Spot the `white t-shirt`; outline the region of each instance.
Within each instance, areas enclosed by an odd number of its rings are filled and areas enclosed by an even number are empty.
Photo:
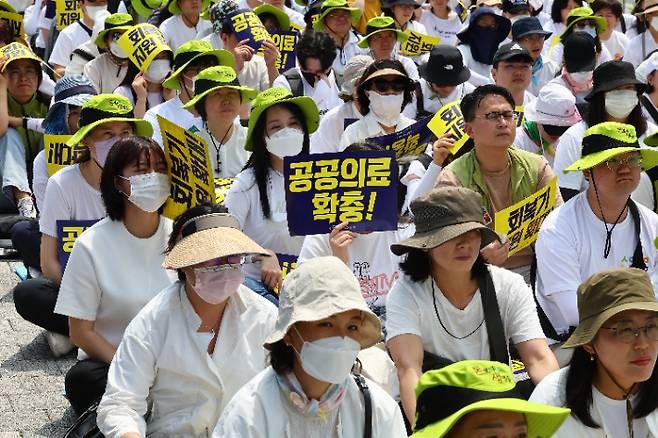
[[[556,74],[560,71],[560,66],[556,64],[549,59],[542,57],[542,67],[531,81],[528,91],[534,95],[537,96],[542,87],[547,83],[555,78]]]
[[[360,234],[348,247],[349,262],[348,266],[359,281],[363,297],[371,308],[384,307],[387,294],[400,275],[399,268],[400,257],[393,255],[390,251],[390,246],[413,235],[415,227],[409,226],[405,228],[395,231],[374,232],[367,234]],[[299,267],[302,263],[316,257],[333,255],[329,239],[329,234],[307,235],[297,261]]]
[[[607,258],[603,257],[606,232],[603,222],[595,216],[590,206],[585,192],[577,195],[548,215],[541,227],[535,249],[537,260],[537,300],[558,333],[566,332],[570,326],[578,326],[578,315],[576,291],[579,285],[593,274],[608,269],[630,267],[637,242],[636,237],[637,233],[632,216],[629,212],[624,221],[616,225],[612,233],[611,250]],[[658,215],[641,205],[637,205],[640,215],[642,249],[644,258],[650,276],[656,271],[658,263],[658,251],[652,242],[658,234]],[[608,230],[613,225],[608,224]]]
[[[84,67],[84,73],[92,82],[98,93],[113,93],[116,88],[122,83],[127,74],[128,70],[129,61],[123,65],[117,65],[113,60],[110,54],[106,52],[88,62]]]
[[[159,225],[154,235],[148,238],[137,238],[127,230],[123,221],[105,218],[87,230],[76,240],[63,276],[54,313],[89,321],[95,321],[94,330],[114,347],[118,346],[124,331],[135,315],[159,292],[173,282],[162,265],[172,224],[171,220],[161,217]],[[77,357],[82,360],[88,356],[81,348]]]
[[[423,12],[420,21],[425,27],[429,35],[434,36],[438,36],[440,39],[440,44],[447,45],[455,45],[459,42],[457,35],[464,25],[461,21],[459,16],[451,10],[447,19],[440,18],[429,10]],[[467,17],[465,21],[469,21]]]
[[[147,109],[152,108],[164,102],[164,99],[161,91],[147,91]],[[115,94],[118,94],[123,96],[130,100],[131,103],[134,107],[135,103],[133,94],[133,90],[131,85],[125,85],[117,87],[114,91]]]
[[[304,20],[304,16],[300,13],[284,5],[283,7],[283,11],[289,16],[291,22],[295,24],[302,29],[306,27],[306,24]]]
[[[189,41],[196,39],[197,33],[205,32],[212,29],[212,26],[210,22],[200,17],[196,25],[189,28],[182,18],[182,14],[178,15],[174,15],[162,22],[160,29],[169,47],[175,52],[180,46]]]
[[[589,428],[583,424],[573,415],[569,415],[562,425],[551,437],[556,438],[601,438],[605,437],[614,438],[623,438],[628,437],[628,427],[625,400],[614,400],[604,395],[592,384],[592,404],[590,408],[590,412],[593,420],[603,428]],[[569,366],[548,375],[538,383],[529,400],[529,401],[559,407],[566,407],[566,395],[567,375],[569,371]],[[633,420],[633,430],[635,438],[648,438],[658,436],[655,429],[657,412],[653,411],[649,416]],[[631,396],[631,403],[635,403],[636,397]],[[653,426],[650,430],[648,418]]]
[[[97,220],[106,217],[105,207],[101,197],[101,193],[91,186],[84,178],[77,163],[56,172],[48,181],[39,221],[40,232],[52,237],[57,237],[56,220]]]
[[[358,55],[367,55],[368,53],[367,49],[363,49],[357,46],[362,37],[357,35],[355,31],[350,30],[348,34],[348,38],[347,40],[342,48],[338,47],[336,49],[336,57],[332,65],[334,71],[339,75],[343,75],[345,66],[350,59]]]
[[[47,170],[47,167],[44,148],[36,156],[33,162],[33,173],[32,190],[36,200],[37,208],[42,209],[44,204],[45,193],[49,177]]]
[[[253,169],[249,168],[240,173],[226,195],[225,204],[231,214],[236,217],[244,233],[265,249],[269,249],[278,254],[298,256],[304,240],[304,236],[290,236],[288,229],[284,176],[271,168],[268,173],[267,194],[271,213],[269,219],[264,218],[259,192]],[[245,275],[260,281],[260,264],[253,263],[245,265]]]
[[[310,136],[310,153],[318,153],[339,152],[339,140],[345,129],[345,121],[350,120],[357,121],[363,118],[353,102],[349,101],[344,103],[330,110],[322,117],[318,130]]]
[[[150,122],[153,128],[153,134],[152,138],[163,147],[162,137],[157,117],[159,115],[172,122],[193,133],[198,134],[203,128],[203,122],[201,117],[196,117],[189,111],[182,108],[183,103],[178,95],[171,99],[149,109],[145,114],[144,119]]]
[[[214,138],[208,130],[204,129],[197,134],[206,141],[215,178],[225,178],[234,177],[241,172],[250,156],[252,154],[245,150],[244,147],[247,135],[247,128],[242,126],[238,118],[233,121],[233,132],[230,137],[221,145],[221,139]],[[222,166],[218,166],[218,160]]]
[[[338,148],[342,151],[350,145],[356,142],[361,142],[368,138],[381,136],[386,134],[381,126],[377,121],[371,110],[366,116],[347,127],[341,137]],[[401,130],[415,123],[415,120],[409,119],[404,114],[400,114],[400,119],[396,127],[396,131]]]
[[[70,25],[60,32],[55,43],[51,54],[48,61],[50,65],[54,64],[65,67],[71,60],[71,54],[76,48],[90,39],[91,29],[87,28],[85,24],[78,20],[77,22]]]
[[[655,41],[650,31],[646,31],[631,39],[627,47],[623,60],[632,63],[636,68],[653,52],[658,49],[658,42]]]
[[[213,429],[227,403],[240,388],[266,367],[266,351],[262,345],[274,328],[277,312],[275,307],[268,301],[244,286],[240,286],[235,294],[230,297],[224,314],[213,354],[208,355],[207,348],[214,334],[208,332],[198,332],[201,320],[193,308],[184,290],[184,284],[176,282],[157,295],[139,312],[128,326],[109,370],[107,387],[98,411],[98,425],[107,438],[119,437],[128,432],[139,432],[142,436],[164,436],[207,437],[208,431]],[[144,419],[150,404],[154,405],[147,423]]]
[[[422,340],[424,350],[455,361],[471,359],[490,360],[489,343],[480,291],[476,291],[470,303],[462,310],[450,303],[435,283],[431,276],[425,280],[417,283],[404,274],[396,283],[389,293],[387,301],[387,318],[386,323],[387,341],[399,335],[410,334],[419,336]],[[545,339],[539,321],[532,293],[522,276],[499,267],[488,265],[496,293],[506,340],[510,338],[513,344],[517,344],[534,339]],[[447,334],[445,328],[456,337],[463,337],[474,331],[471,335],[463,339],[458,340]],[[434,300],[432,296],[432,286],[434,286]],[[437,317],[438,312],[441,323]]]
[[[315,102],[320,112],[321,116],[333,108],[344,102],[338,96],[339,92],[336,81],[335,75],[333,71],[328,75],[328,83],[324,80],[320,80],[316,82],[315,86],[311,86],[302,75],[299,67],[295,67],[303,85],[303,95],[311,97]],[[283,87],[292,91],[289,81],[284,75],[279,75],[273,82],[273,87]]]
[[[426,80],[421,78],[418,82],[419,82],[421,88],[423,99],[423,109],[427,112],[432,113],[436,113],[440,108],[449,103],[462,98],[467,94],[471,93],[475,88],[471,83],[465,82],[456,86],[455,90],[449,95],[445,97],[440,97],[432,90],[430,85]],[[417,108],[417,97],[415,92],[412,96],[412,101],[406,108],[405,106],[404,114],[413,119],[418,119]],[[407,110],[411,107],[412,110],[410,115]]]
[[[628,45],[630,41],[626,35],[614,29],[610,37],[607,41],[601,41],[603,45],[607,48],[614,60],[616,58],[622,59],[622,58],[626,52]]]

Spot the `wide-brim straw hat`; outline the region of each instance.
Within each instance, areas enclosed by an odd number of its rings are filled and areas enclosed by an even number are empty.
[[[272,345],[283,339],[293,325],[298,322],[307,322],[318,321],[340,313],[352,310],[360,310],[362,318],[362,323],[359,329],[357,339],[362,348],[367,348],[382,340],[381,324],[380,320],[369,308],[362,295],[361,288],[359,282],[347,265],[335,256],[313,258],[299,266],[285,277],[279,297],[279,312],[273,333],[269,336],[264,344],[265,348],[270,349]]]
[[[567,341],[563,344],[562,348],[572,348],[590,343],[607,320],[622,312],[629,310],[641,310],[653,312],[658,312],[658,302],[649,276],[645,271],[634,268],[623,268],[604,271],[594,274],[578,287],[577,294],[579,317],[579,324]]]
[[[166,269],[178,269],[194,265],[218,258],[234,255],[254,255],[269,256],[266,250],[252,240],[240,230],[238,221],[232,215],[225,213],[214,213],[194,218],[184,224],[181,228],[181,237],[172,250],[166,255],[163,265]]]

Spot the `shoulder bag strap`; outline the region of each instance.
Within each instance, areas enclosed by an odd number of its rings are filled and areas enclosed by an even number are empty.
[[[658,112],[654,106],[646,95],[642,95],[640,99],[641,102],[644,107],[651,116],[654,122],[658,124]]]
[[[639,211],[637,206],[633,200],[629,199],[628,203],[629,211],[633,219],[635,226],[637,238],[637,243],[634,251],[633,258],[633,262],[630,267],[646,270],[647,268],[646,263],[645,265],[643,254],[641,242],[641,225]]]
[[[488,267],[484,278],[478,279],[488,337],[491,360],[509,364],[509,356],[506,337],[504,331],[498,302],[494,285]]]
[[[353,377],[360,391],[363,395],[364,399],[365,415],[364,434],[364,438],[372,438],[372,402],[370,393],[369,389],[365,380],[362,376],[358,374],[354,374]]]

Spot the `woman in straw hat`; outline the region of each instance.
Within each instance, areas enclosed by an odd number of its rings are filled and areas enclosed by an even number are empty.
[[[207,203],[190,209],[175,220],[163,266],[177,271],[179,280],[160,293],[136,316],[127,329],[110,368],[106,390],[98,409],[98,425],[106,437],[178,436],[193,437],[206,437],[213,428],[226,404],[237,391],[266,366],[263,342],[275,326],[276,307],[241,284],[244,278],[242,267],[245,255],[264,255],[266,251],[242,233],[236,219],[227,213],[225,208]],[[150,409],[148,420],[143,419]]]
[[[453,361],[472,359],[489,359],[507,363],[510,340],[516,348],[532,381],[537,383],[546,375],[558,369],[558,364],[547,344],[539,322],[531,290],[520,275],[485,263],[480,253],[481,249],[493,241],[505,239],[485,225],[481,195],[466,188],[447,187],[434,190],[412,202],[411,208],[415,217],[416,235],[391,246],[392,252],[397,255],[407,254],[400,266],[405,275],[399,279],[389,293],[387,303],[387,345],[398,370],[401,402],[408,419],[412,422],[415,417],[416,401],[414,390],[422,371],[433,367],[439,357]],[[498,312],[489,310],[498,307]]]
[[[238,176],[226,196],[225,204],[231,214],[235,216],[244,232],[257,243],[266,249],[271,257],[255,257],[256,264],[251,265],[245,269],[248,287],[273,301],[278,301],[272,292],[281,282],[281,271],[276,254],[282,254],[298,256],[305,236],[291,236],[288,230],[283,171],[283,158],[289,156],[295,156],[309,151],[309,135],[317,130],[319,123],[319,113],[315,102],[308,96],[294,97],[286,88],[274,87],[259,94],[253,102],[244,149],[252,153],[244,169]]]
[[[237,393],[226,408],[213,434],[214,437],[268,438],[273,437],[359,437],[396,438],[406,436],[401,414],[393,399],[379,387],[359,376],[355,378],[350,374],[359,351],[377,343],[381,337],[381,326],[379,320],[369,309],[361,295],[359,283],[344,263],[336,257],[319,257],[309,261],[287,275],[283,283],[279,313],[275,328],[264,344],[270,352],[270,366],[252,380]],[[364,430],[371,430],[371,435],[364,435]]]
[[[530,401],[571,408],[572,414],[554,436],[559,438],[576,437],[590,438],[598,437],[633,438],[658,437],[658,369],[655,364],[658,354],[658,302],[648,274],[634,267],[598,272],[582,283],[578,289],[578,306],[580,321],[575,331],[562,347],[575,349],[569,366],[546,377],[536,388]]]
[[[116,142],[108,156],[101,180],[101,194],[108,217],[97,222],[77,239],[64,273],[54,312],[67,317],[71,341],[79,347],[77,363],[66,373],[65,386],[67,396],[77,414],[84,412],[91,404],[103,395],[108,369],[127,325],[145,304],[163,288],[171,283],[171,279],[161,267],[167,237],[171,228],[171,221],[160,217],[159,211],[169,194],[170,188],[166,173],[167,167],[163,151],[153,140],[143,137],[133,137]]]

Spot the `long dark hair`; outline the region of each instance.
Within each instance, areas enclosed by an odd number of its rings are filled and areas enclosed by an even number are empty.
[[[409,251],[403,260],[399,265],[404,274],[408,275],[413,282],[423,282],[431,275],[432,265],[432,261],[429,252],[418,249],[410,249]],[[486,263],[482,255],[478,255],[471,269],[472,279],[483,278],[486,273]]]
[[[601,427],[592,419],[591,410],[593,401],[592,388],[593,382],[597,368],[596,363],[591,361],[590,356],[583,347],[576,347],[573,354],[567,373],[566,386],[566,407],[571,408],[571,414],[587,427],[596,428]],[[633,413],[633,418],[643,418],[658,408],[658,366],[654,366],[651,377],[646,381],[641,383]]]
[[[600,92],[591,97],[589,104],[589,110],[586,116],[586,121],[589,127],[608,121],[608,115],[605,109],[605,92]],[[647,123],[642,113],[641,105],[639,102],[627,117],[625,123],[634,126],[638,137],[642,136],[647,131]],[[638,97],[640,97],[640,93],[638,91]]]
[[[274,370],[279,375],[283,375],[293,371],[295,357],[295,353],[292,347],[285,344],[283,340],[280,340],[270,346],[270,364]]]
[[[270,156],[265,143],[265,129],[266,113],[271,107],[260,115],[259,119],[255,124],[252,136],[252,141],[253,151],[243,170],[252,168],[258,188],[260,200],[264,218],[269,219],[271,215],[269,200],[267,194],[268,173],[271,166]],[[293,114],[300,122],[302,126],[304,134],[304,139],[301,154],[308,154],[309,150],[309,137],[306,119],[304,113],[297,105],[285,101],[276,105],[282,105],[293,113]]]

